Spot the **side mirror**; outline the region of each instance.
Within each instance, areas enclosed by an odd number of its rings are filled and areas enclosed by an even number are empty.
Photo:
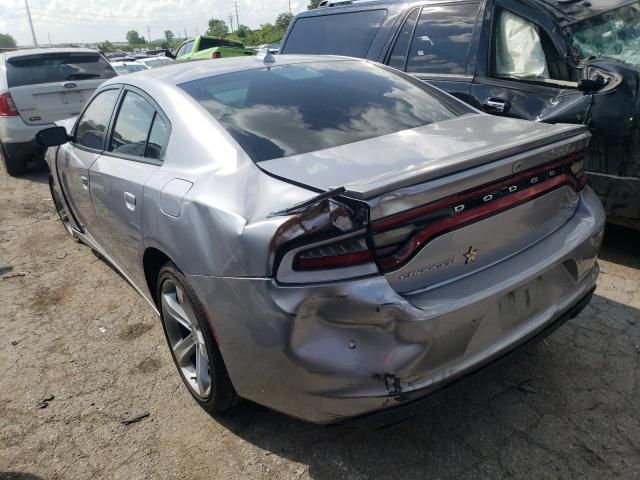
[[[176,57],[177,56],[172,53],[171,53],[170,49],[167,48],[166,50],[165,48],[164,55],[167,57],[175,60]]]
[[[62,126],[58,126],[40,130],[36,135],[36,140],[41,146],[48,147],[52,147],[62,145],[68,142],[71,138],[67,133],[66,128]]]

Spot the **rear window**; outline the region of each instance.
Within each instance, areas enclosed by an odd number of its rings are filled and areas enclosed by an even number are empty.
[[[298,18],[295,22],[288,37],[281,53],[292,54],[332,54],[364,58],[379,28],[386,16],[386,10],[369,10],[365,11]]]
[[[109,63],[100,55],[96,53],[57,53],[32,55],[7,59],[7,78],[9,88],[27,85],[94,79],[108,79],[117,75]]]
[[[365,62],[346,60],[276,66],[214,76],[184,83],[179,86],[200,103],[230,134],[253,160],[257,162],[324,149],[418,127],[457,117],[456,105],[450,104],[444,95],[417,81],[388,69]]]
[[[239,42],[230,41],[225,39],[214,39],[202,37],[200,39],[199,50],[203,50],[211,48],[220,47],[229,47],[244,48],[243,44]]]
[[[118,73],[123,74],[132,73],[145,70],[147,69],[144,65],[134,64],[125,64],[121,65],[112,65],[113,67]]]

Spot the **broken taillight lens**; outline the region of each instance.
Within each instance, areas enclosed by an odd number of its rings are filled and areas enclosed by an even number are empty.
[[[274,237],[272,243],[276,252],[274,262],[277,280],[283,283],[310,283],[340,280],[379,273],[374,261],[374,256],[366,238],[367,233],[368,207],[354,201],[352,205],[332,199],[325,199],[293,215],[279,228]]]
[[[10,93],[6,92],[0,96],[0,116],[17,116],[19,113],[12,98]]]

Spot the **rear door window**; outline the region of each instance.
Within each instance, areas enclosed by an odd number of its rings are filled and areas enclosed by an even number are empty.
[[[6,63],[7,67],[7,79],[9,88],[27,85],[73,81],[92,79],[107,79],[118,75],[108,62],[99,53],[81,52],[69,52],[67,53],[50,53],[24,56],[8,59]]]
[[[341,55],[364,58],[378,30],[386,16],[386,10],[374,10],[298,18],[295,22],[284,46],[282,53],[293,54],[328,54]]]
[[[131,91],[127,91],[120,107],[111,138],[108,150],[111,152],[125,155],[140,156],[144,156],[147,140],[151,127],[155,113],[154,107],[141,96]]]
[[[425,6],[420,15],[409,51],[406,71],[413,73],[456,74],[461,76],[465,73],[469,47],[477,17],[479,7],[477,3]]]
[[[404,70],[407,62],[407,53],[412,37],[416,23],[417,18],[421,9],[416,7],[409,15],[403,25],[399,33],[390,57],[388,63],[389,66],[400,70]]]
[[[75,135],[75,144],[84,147],[96,150],[102,150],[106,133],[120,90],[118,89],[111,89],[98,93],[96,96],[85,110],[78,122]]]

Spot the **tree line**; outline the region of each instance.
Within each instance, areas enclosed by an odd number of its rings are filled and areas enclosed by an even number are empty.
[[[224,20],[213,18],[209,20],[206,36],[225,38],[241,42],[248,46],[254,46],[280,42],[294,16],[287,11],[277,16],[274,23],[268,22],[253,30],[245,25],[240,24],[232,31]],[[107,52],[111,52],[121,48],[125,50],[132,50],[136,48],[176,48],[182,39],[177,39],[171,30],[164,30],[164,39],[160,42],[153,42],[141,35],[135,30],[129,30],[126,35],[127,46],[117,47],[107,40],[97,45],[100,50]],[[0,48],[7,48],[16,47],[16,41],[11,35],[0,33]],[[309,10],[317,8],[321,0],[310,0],[307,9]]]

